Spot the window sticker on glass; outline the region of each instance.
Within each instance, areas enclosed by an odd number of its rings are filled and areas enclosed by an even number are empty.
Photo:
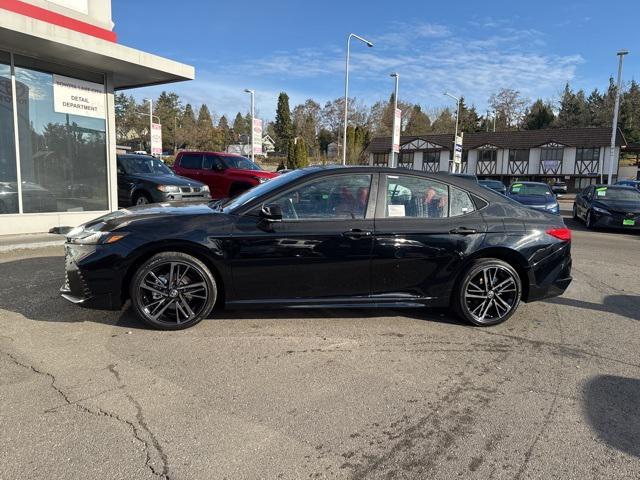
[[[391,217],[405,217],[405,206],[403,205],[389,205],[388,208],[388,216]]]
[[[512,193],[516,193],[520,192],[520,190],[523,185],[521,184],[513,184],[511,187],[511,189]]]
[[[596,193],[598,197],[602,197],[606,196],[607,189],[606,187],[596,188]]]

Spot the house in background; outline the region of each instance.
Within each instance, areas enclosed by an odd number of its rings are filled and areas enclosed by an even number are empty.
[[[601,173],[606,180],[609,169],[611,132],[610,128],[574,128],[493,132],[464,133],[462,168],[464,173],[474,174],[481,178],[500,180],[507,185],[514,181],[523,181],[527,180],[547,182],[562,181],[567,183],[570,191],[577,191],[590,184],[599,182]],[[453,134],[428,134],[417,136],[403,136],[401,140],[398,167],[433,173],[451,171],[451,149],[453,142]],[[391,137],[375,137],[365,151],[368,165],[389,166]],[[618,131],[614,153],[614,180],[637,175],[619,164],[620,152],[626,143],[622,133]]]
[[[247,143],[234,144],[230,145],[226,148],[227,153],[231,153],[247,157],[251,157],[251,148],[250,137]],[[263,136],[262,141],[262,149],[263,153],[262,156],[267,157],[271,153],[275,153],[275,142],[268,134]]]

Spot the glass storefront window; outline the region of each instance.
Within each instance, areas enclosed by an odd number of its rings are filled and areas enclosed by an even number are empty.
[[[19,212],[18,199],[14,121],[10,58],[8,53],[0,52],[0,214],[15,213]]]
[[[18,125],[23,206],[23,213],[90,211],[108,210],[106,139],[106,121],[104,117],[100,118],[57,111],[54,99],[54,74],[44,67],[40,70],[32,67],[36,61],[15,56],[16,93],[18,109]],[[104,81],[100,87],[104,92]],[[95,82],[95,77],[87,80]],[[73,76],[65,71],[67,77]],[[79,97],[78,102],[84,101]]]

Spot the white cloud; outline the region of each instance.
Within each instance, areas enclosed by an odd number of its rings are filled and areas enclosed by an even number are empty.
[[[388,96],[391,89],[390,71],[400,72],[401,99],[429,106],[448,104],[442,93],[446,90],[463,95],[469,104],[473,103],[483,110],[490,95],[503,87],[514,88],[530,99],[553,97],[565,83],[575,78],[576,69],[584,60],[579,54],[561,55],[549,52],[542,32],[531,28],[516,28],[508,21],[485,18],[476,20],[477,27],[453,31],[444,25],[421,23],[392,23],[389,29],[378,34],[364,32],[375,44],[374,48],[352,48],[350,75],[354,85],[350,94],[371,103]],[[278,92],[285,91],[291,96],[291,107],[310,97],[321,103],[342,96],[344,68],[344,49],[334,45],[278,51],[263,57],[238,59],[221,65],[205,61],[198,62],[197,81],[165,88],[176,91],[193,104],[208,103],[216,112],[234,115],[238,110],[245,111],[249,102],[243,88],[256,88],[258,107],[264,118],[273,118]],[[164,89],[156,86],[154,92]]]

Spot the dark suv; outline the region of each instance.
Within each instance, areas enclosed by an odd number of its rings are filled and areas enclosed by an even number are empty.
[[[137,155],[118,155],[117,160],[118,202],[120,207],[170,201],[207,200],[211,198],[209,188],[202,183],[191,179],[182,177],[177,175],[161,161],[151,156]]]
[[[209,186],[212,198],[229,198],[234,197],[251,188],[279,175],[275,173],[266,171],[249,159],[239,155],[221,152],[180,152],[177,157],[173,168],[177,174],[200,181]]]

